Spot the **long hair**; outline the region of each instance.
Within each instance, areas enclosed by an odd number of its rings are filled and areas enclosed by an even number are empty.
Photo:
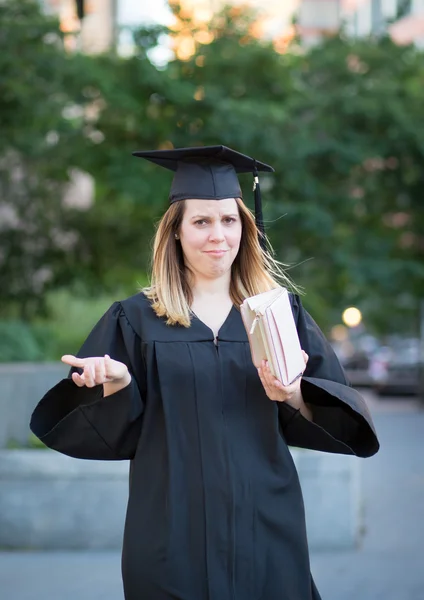
[[[190,273],[185,265],[181,244],[175,237],[181,226],[185,209],[185,200],[172,203],[157,225],[153,246],[150,285],[140,290],[152,301],[152,307],[158,317],[166,317],[168,326],[179,324],[186,327],[190,327],[191,317],[190,308],[193,298],[189,280]],[[285,265],[273,258],[270,251],[264,251],[260,246],[254,216],[241,199],[236,198],[242,226],[240,247],[231,269],[230,296],[237,308],[245,298],[282,286],[292,291],[300,292],[285,272]],[[271,244],[266,239],[269,249]]]

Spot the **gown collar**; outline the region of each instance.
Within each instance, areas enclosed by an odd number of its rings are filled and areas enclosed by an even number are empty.
[[[233,305],[218,332],[217,337],[218,341],[232,341],[243,342],[248,341],[239,310]],[[191,325],[191,328],[198,329],[203,328],[208,337],[206,338],[213,341],[214,337],[213,331],[198,317],[194,314]]]
[[[142,342],[156,341],[161,342],[181,342],[214,341],[213,331],[194,314],[189,328],[178,325],[172,326],[166,325],[166,319],[157,317],[152,308],[149,301],[141,292],[119,303],[123,310],[123,317],[134,331],[140,338]],[[249,342],[246,334],[239,309],[233,305],[218,333],[218,341]]]

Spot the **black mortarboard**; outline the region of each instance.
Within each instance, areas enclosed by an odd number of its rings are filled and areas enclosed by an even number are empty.
[[[132,152],[134,156],[144,158],[175,172],[169,196],[170,203],[185,199],[220,199],[236,197],[243,198],[237,174],[252,172],[254,176],[255,212],[256,223],[259,231],[264,233],[261,198],[258,175],[259,171],[274,172],[272,167],[224,146],[223,145],[202,147],[182,148],[167,150],[141,151]],[[265,249],[265,240],[263,236],[259,236],[261,246]]]

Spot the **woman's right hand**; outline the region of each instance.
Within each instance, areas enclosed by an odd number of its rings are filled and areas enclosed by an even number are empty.
[[[104,384],[113,384],[109,387],[114,388],[116,384],[121,388],[125,387],[131,382],[131,376],[126,365],[113,359],[108,355],[101,357],[78,358],[73,355],[63,355],[61,361],[73,367],[83,369],[82,375],[76,372],[72,373],[72,379],[77,386],[81,387],[85,386],[91,388],[97,385]]]

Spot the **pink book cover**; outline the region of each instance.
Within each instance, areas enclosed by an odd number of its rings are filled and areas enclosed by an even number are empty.
[[[259,367],[262,359],[269,359],[269,363],[272,373],[285,385],[289,384],[302,374],[305,366],[300,344],[287,290],[283,288],[277,288],[246,299],[241,306],[241,313],[248,336],[251,349],[252,359],[255,365]],[[262,327],[257,323],[258,319],[262,322]],[[268,347],[268,358],[266,348]]]
[[[279,371],[275,376],[285,385],[290,384],[304,372],[305,364],[299,339],[287,291],[285,291],[266,308],[265,313],[270,335],[270,342],[273,348],[273,353],[276,358],[275,362]]]

